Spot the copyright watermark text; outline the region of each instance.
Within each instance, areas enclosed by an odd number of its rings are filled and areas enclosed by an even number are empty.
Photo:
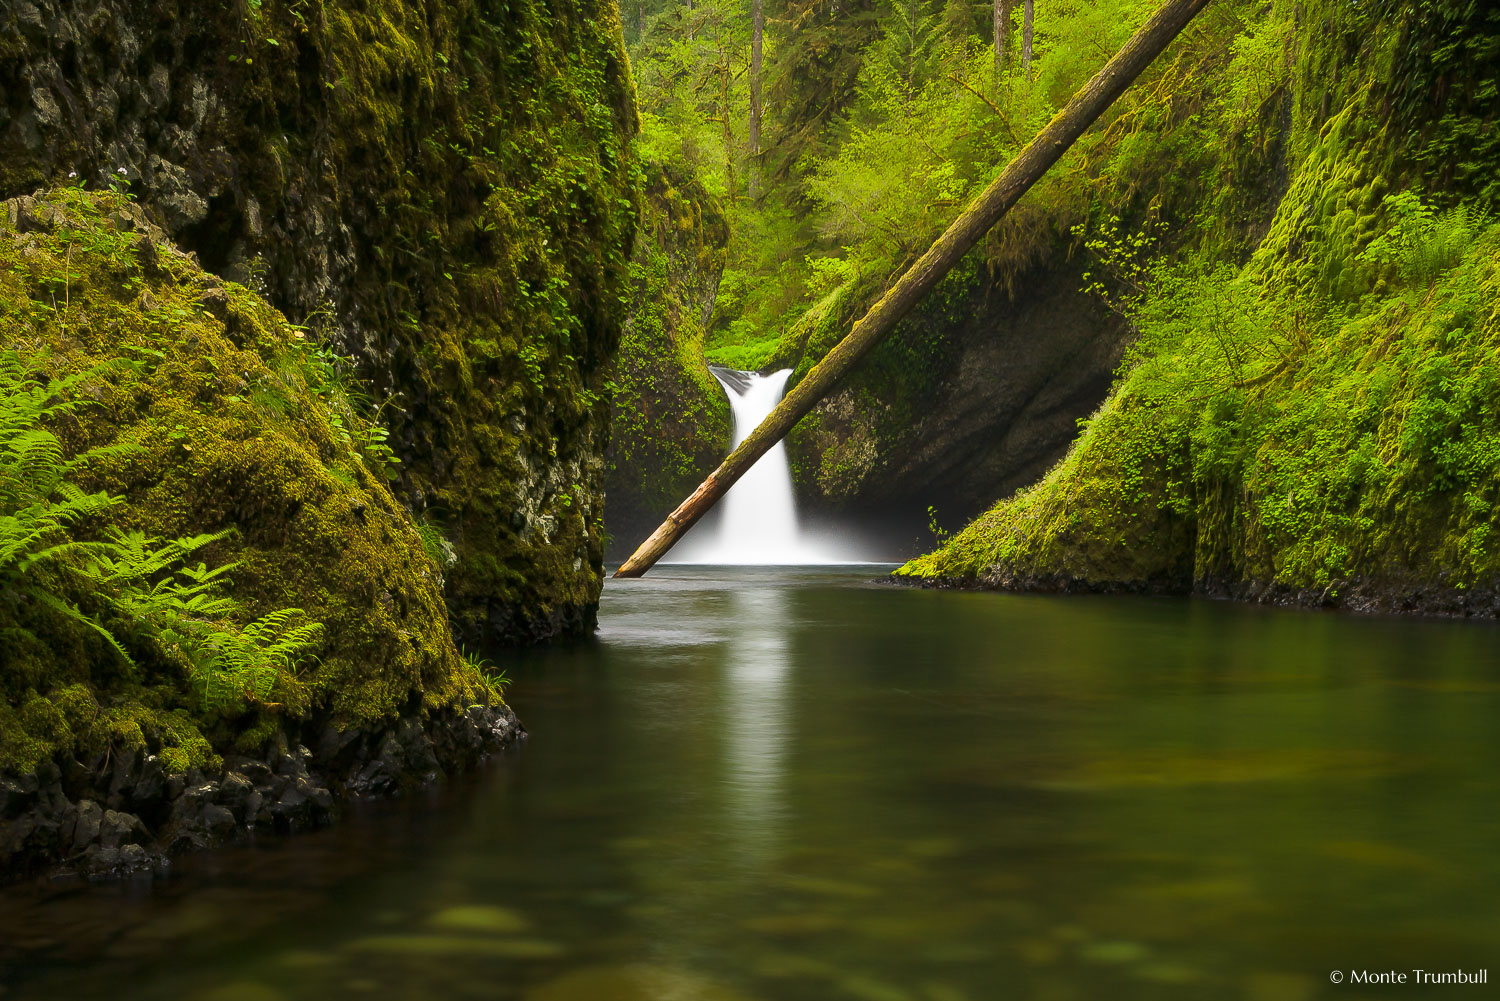
[[[1333,970],[1329,975],[1330,982],[1337,984],[1347,982],[1351,984],[1463,984],[1475,985],[1487,984],[1488,970],[1466,971],[1462,970],[1446,971],[1433,971],[1417,969],[1408,971],[1373,971],[1360,969],[1356,970]]]

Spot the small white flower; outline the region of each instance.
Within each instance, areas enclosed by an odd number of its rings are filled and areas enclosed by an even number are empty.
[[[69,179],[73,179],[77,177],[77,171],[70,171],[67,175]]]
[[[117,173],[124,176],[127,172],[126,168],[122,166],[122,167],[117,168]]]

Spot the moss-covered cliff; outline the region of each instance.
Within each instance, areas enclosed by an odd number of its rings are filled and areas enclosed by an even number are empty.
[[[66,187],[41,198],[27,197],[0,204],[0,316],[8,348],[43,381],[90,373],[73,391],[79,405],[49,423],[64,454],[94,453],[77,486],[120,498],[111,508],[65,528],[82,547],[62,565],[94,559],[87,545],[113,528],[155,539],[230,532],[193,555],[211,566],[226,565],[244,620],[293,606],[324,627],[314,656],[279,672],[263,697],[215,703],[189,683],[184,663],[125,613],[112,589],[38,567],[46,597],[24,589],[0,594],[0,800],[0,858],[14,874],[30,865],[100,846],[67,833],[83,802],[94,801],[191,840],[208,837],[180,812],[170,791],[223,774],[227,759],[264,758],[305,743],[319,749],[311,763],[326,782],[383,790],[423,777],[382,745],[406,723],[406,744],[425,749],[429,768],[452,767],[505,739],[515,725],[488,682],[458,654],[446,615],[441,573],[410,514],[388,489],[381,437],[331,358],[252,290],[206,273],[122,194]],[[239,805],[238,824],[290,824],[274,798],[256,806]],[[57,606],[72,605],[114,633],[130,658]],[[6,428],[8,443],[24,442],[15,428]],[[28,475],[7,454],[7,469]]]
[[[11,385],[68,387],[64,406],[23,438],[58,443],[58,469],[87,453],[77,486],[97,499],[89,516],[46,521],[62,494],[26,485],[25,462],[7,456],[5,500],[45,522],[51,563],[6,551],[0,618],[0,861],[10,872],[71,855],[96,871],[147,864],[152,847],[207,843],[247,826],[283,829],[322,822],[338,793],[384,793],[462,765],[519,733],[517,722],[457,643],[528,642],[590,627],[601,583],[608,371],[625,317],[638,176],[630,161],[635,99],[613,1],[357,3],[260,0],[219,6],[23,0],[0,7],[0,244],[0,344]],[[101,564],[125,531],[144,541],[227,533],[192,545],[192,560],[229,568],[212,613],[137,620]],[[228,674],[215,698],[207,686],[215,642],[286,608],[321,626],[313,656],[260,663],[253,687]],[[168,589],[193,568],[164,563],[130,587]]]
[[[619,336],[634,215],[628,140],[635,128],[633,91],[613,0],[568,3],[427,0],[418,3],[258,0],[224,5],[19,0],[0,11],[0,198],[27,194],[73,173],[95,185],[122,169],[145,210],[210,271],[259,290],[290,318],[358,360],[403,462],[398,494],[453,541],[459,558],[446,579],[451,615],[470,639],[524,641],[588,626],[601,582],[603,457],[608,419],[604,369]]]
[[[606,489],[606,519],[617,548],[630,548],[646,536],[710,472],[727,451],[731,421],[727,400],[703,359],[704,326],[712,312],[730,235],[720,206],[687,169],[649,159],[642,164],[644,178],[640,232],[631,264],[631,311],[620,346],[613,390],[614,414]]]
[[[1213,215],[1201,220],[1196,240],[1157,266],[1129,308],[1141,336],[1111,396],[1063,460],[1041,483],[999,504],[940,550],[903,567],[902,577],[1067,589],[1196,589],[1265,599],[1493,615],[1500,611],[1500,569],[1492,536],[1500,479],[1500,397],[1494,373],[1500,353],[1500,231],[1481,214],[1494,209],[1500,96],[1480,85],[1500,51],[1500,17],[1462,3],[1396,11],[1317,3],[1278,13],[1288,21],[1286,159],[1291,182],[1252,258],[1242,265],[1216,251]]]

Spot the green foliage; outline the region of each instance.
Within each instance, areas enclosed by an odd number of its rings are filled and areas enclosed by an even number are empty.
[[[440,571],[446,571],[453,566],[457,559],[455,548],[439,528],[429,520],[423,519],[416,522],[415,527],[423,549],[427,556]]]
[[[124,499],[99,491],[87,493],[70,480],[91,464],[130,452],[125,446],[99,447],[68,458],[60,440],[42,424],[84,405],[69,395],[82,384],[100,377],[100,366],[46,383],[39,374],[47,359],[11,350],[0,354],[0,599],[13,607],[7,617],[16,622],[24,616],[14,605],[27,601],[97,632],[127,665],[135,662],[114,629],[128,629],[127,643],[147,648],[152,656],[185,664],[189,680],[207,708],[219,711],[241,710],[246,699],[264,701],[280,671],[292,671],[316,645],[323,626],[302,621],[298,608],[275,611],[241,627],[234,624],[244,609],[223,590],[232,564],[210,569],[203,563],[185,565],[186,557],[222,539],[228,533],[206,534],[169,541],[153,539],[108,523]],[[91,540],[74,537],[84,523],[102,524]],[[100,620],[123,624],[112,629]]]
[[[646,533],[718,462],[728,444],[728,400],[704,363],[703,315],[717,293],[722,301],[727,284],[720,280],[728,234],[720,203],[679,163],[642,160],[645,177],[642,232],[632,266],[632,313],[620,348],[611,385],[614,416],[607,489],[609,523],[614,534],[625,539]]]
[[[418,704],[431,708],[470,704],[485,688],[462,669],[441,594],[442,567],[430,560],[411,515],[398,503],[362,447],[368,419],[345,367],[247,288],[206,275],[118,193],[68,187],[30,205],[41,225],[21,234],[0,211],[0,317],[17,361],[7,361],[7,486],[5,531],[11,562],[0,613],[0,769],[24,769],[57,754],[92,755],[127,740],[186,766],[211,767],[216,749],[258,749],[275,729],[317,713],[339,727],[377,726]]]
[[[1037,10],[1035,59],[1028,74],[1014,64],[996,80],[984,9],[916,0],[829,4],[792,3],[769,27],[766,174],[770,182],[755,201],[729,185],[725,162],[743,179],[751,163],[734,155],[744,112],[747,19],[716,16],[711,32],[686,38],[711,16],[667,4],[633,50],[643,105],[649,114],[643,137],[653,155],[666,154],[726,199],[731,235],[728,257],[703,344],[709,361],[750,370],[789,366],[804,374],[1094,72],[1157,6],[1144,0],[1042,5]],[[932,310],[970,316],[988,305],[993,288],[1014,296],[1032,268],[1061,265],[1086,242],[1097,252],[1107,244],[1146,239],[1130,249],[1140,268],[1175,242],[1166,235],[1188,218],[1199,218],[1234,253],[1244,253],[1254,238],[1220,171],[1227,161],[1243,174],[1262,170],[1275,157],[1290,70],[1289,17],[1262,3],[1238,0],[1207,12],[982,245],[981,276],[962,283],[967,306]],[[878,359],[854,376],[850,412],[794,434],[794,472],[801,488],[851,497],[919,420],[929,389],[950,376],[956,354],[937,348],[949,331],[913,324],[908,333],[917,343],[884,352],[907,363],[909,378],[885,378]],[[1092,269],[1120,295],[1127,293],[1123,256]],[[728,92],[710,87],[721,49],[734,69]]]
[[[1386,23],[1355,22],[1367,34],[1362,43],[1373,47],[1383,40],[1391,47],[1380,55],[1390,60],[1389,68],[1374,81],[1389,131],[1393,164],[1399,168],[1408,165],[1418,171],[1429,189],[1471,199],[1479,211],[1500,212],[1500,178],[1493,166],[1500,158],[1500,81],[1492,70],[1500,61],[1500,7],[1475,0],[1426,0],[1417,4],[1382,3],[1375,7]]]
[[[491,661],[471,651],[463,650],[462,654],[465,667],[471,674],[482,677],[491,690],[498,696],[503,696],[504,690],[511,682],[508,672],[502,669],[498,669]]]
[[[949,531],[941,527],[938,521],[936,507],[929,505],[927,509],[928,521],[928,531],[932,535],[935,547],[941,547],[950,535]]]
[[[1460,592],[1500,575],[1492,527],[1500,486],[1500,383],[1489,360],[1500,347],[1500,312],[1493,307],[1500,282],[1500,229],[1461,207],[1443,211],[1408,190],[1383,199],[1382,223],[1367,232],[1361,252],[1349,254],[1342,228],[1299,218],[1307,201],[1295,182],[1276,226],[1307,224],[1315,242],[1299,245],[1298,282],[1284,284],[1287,260],[1267,251],[1246,267],[1158,264],[1151,293],[1135,300],[1131,313],[1141,332],[1113,397],[1080,437],[1069,456],[1039,485],[999,504],[936,553],[908,564],[901,572],[919,576],[989,576],[1004,580],[1083,581],[1090,585],[1234,586],[1254,581],[1335,601],[1355,586],[1439,586]],[[1336,218],[1361,180],[1316,158],[1303,167],[1308,176],[1344,180],[1321,201]],[[1370,270],[1329,285],[1330,266],[1351,258]]]
[[[888,10],[880,22],[881,36],[871,47],[864,60],[867,86],[896,102],[907,103],[912,102],[932,78],[937,68],[939,41],[938,18],[929,11],[926,0],[887,0]]]
[[[1412,191],[1402,191],[1384,198],[1384,207],[1391,222],[1389,229],[1379,235],[1358,255],[1358,259],[1389,272],[1395,280],[1419,287],[1429,286],[1446,272],[1458,265],[1473,243],[1483,221],[1474,218],[1467,207],[1462,205],[1445,212],[1439,212]]]

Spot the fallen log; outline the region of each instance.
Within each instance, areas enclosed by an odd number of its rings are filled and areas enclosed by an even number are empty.
[[[678,507],[615,573],[616,577],[639,577],[658,561],[749,468],[821,400],[967,252],[1072,145],[1176,37],[1209,0],[1169,0],[1010,163],[850,331],[780,402],[759,426]]]

